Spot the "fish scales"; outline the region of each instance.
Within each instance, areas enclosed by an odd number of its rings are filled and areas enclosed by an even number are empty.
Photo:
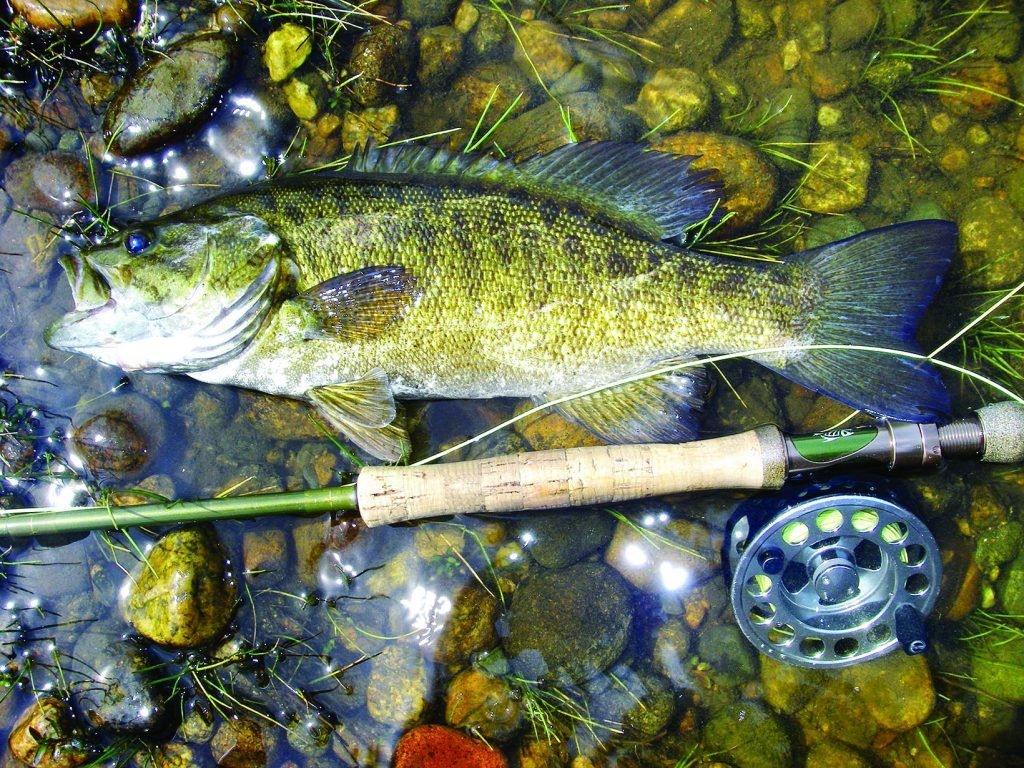
[[[912,336],[951,259],[956,229],[946,221],[914,222],[887,227],[792,256],[784,264],[712,257],[680,248],[675,238],[713,212],[718,191],[705,175],[691,170],[689,160],[626,145],[597,143],[565,147],[518,164],[417,149],[366,151],[351,173],[314,175],[267,182],[132,228],[65,261],[77,307],[49,330],[49,343],[131,370],[185,373],[197,379],[309,400],[346,437],[375,457],[397,461],[409,447],[393,400],[407,398],[557,397],[595,389],[594,393],[557,405],[559,411],[607,440],[648,442],[692,438],[708,385],[699,365],[667,373],[662,367],[716,353],[741,353],[803,385],[874,413],[910,420],[928,420],[949,405],[938,374],[915,359],[844,349],[844,345],[916,350]]]
[[[264,195],[227,197],[223,207],[258,214],[289,244],[299,268],[301,290],[337,275],[380,264],[401,264],[415,277],[420,296],[395,330],[345,351],[352,369],[344,373],[311,364],[304,357],[321,358],[320,349],[309,355],[284,354],[281,348],[295,341],[288,329],[271,328],[245,358],[230,366],[240,385],[271,391],[324,385],[379,365],[407,387],[400,392],[413,397],[478,398],[498,387],[510,396],[528,396],[540,391],[564,394],[591,386],[606,377],[636,373],[678,355],[775,347],[802,333],[800,319],[810,317],[812,283],[797,270],[766,269],[753,262],[731,262],[694,256],[681,249],[643,240],[602,224],[573,206],[490,190],[426,184],[414,185],[329,179],[308,188],[281,186]],[[279,381],[268,380],[261,358],[292,358]],[[441,368],[446,382],[428,389],[415,384],[432,379]]]

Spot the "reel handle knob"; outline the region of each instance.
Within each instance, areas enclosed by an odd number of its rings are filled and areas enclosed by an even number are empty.
[[[894,629],[896,636],[904,651],[908,655],[916,655],[925,652],[929,646],[923,615],[913,605],[904,604],[894,611]]]

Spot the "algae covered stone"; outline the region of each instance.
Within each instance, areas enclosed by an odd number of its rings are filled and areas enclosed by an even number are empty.
[[[667,133],[692,127],[706,115],[711,103],[712,96],[710,87],[698,73],[688,68],[671,68],[659,70],[647,81],[641,89],[634,109],[649,128]]]
[[[46,768],[73,768],[89,760],[89,755],[79,740],[75,739],[72,730],[73,716],[69,705],[55,697],[45,697],[33,702],[12,729],[7,744],[9,753],[22,765],[39,766]]]
[[[272,81],[279,82],[285,80],[303,64],[312,51],[312,35],[309,30],[297,24],[291,22],[284,24],[269,35],[265,45],[263,60]]]
[[[154,150],[170,140],[180,138],[210,116],[228,86],[236,46],[229,37],[218,34],[206,34],[185,40],[172,46],[149,62],[127,81],[112,101],[104,117],[103,130],[114,151],[124,155],[134,155]]]
[[[789,768],[792,764],[793,745],[782,720],[767,707],[755,700],[743,700],[724,707],[713,714],[705,727],[705,747],[707,752],[728,755],[730,765],[740,768]]]
[[[373,658],[366,693],[367,711],[377,722],[398,726],[408,726],[418,722],[426,709],[430,688],[430,678],[424,660],[416,648],[408,645],[389,645]]]
[[[508,624],[509,632],[504,644],[516,670],[525,676],[540,678],[564,673],[574,680],[584,680],[607,668],[619,657],[627,642],[633,614],[630,592],[621,576],[603,564],[588,562],[560,570],[540,572],[523,581],[513,595]]]
[[[135,577],[124,603],[124,618],[143,636],[160,645],[172,648],[194,648],[210,644],[222,635],[233,614],[236,591],[235,585],[228,572],[225,556],[214,531],[205,525],[175,530],[162,537],[148,554]]]
[[[804,178],[797,200],[798,204],[816,213],[843,213],[854,209],[866,202],[868,191],[868,181],[871,169],[871,158],[867,152],[851,144],[843,142],[821,142],[812,148],[809,162],[810,168]]]

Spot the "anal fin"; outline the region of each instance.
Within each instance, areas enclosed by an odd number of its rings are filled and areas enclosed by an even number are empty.
[[[382,370],[376,370],[359,380],[315,388],[308,392],[309,398],[330,423],[359,448],[379,459],[389,462],[398,462],[407,456],[410,450],[410,443],[408,435],[398,416],[397,409],[387,376]]]
[[[600,392],[572,399],[554,407],[563,416],[580,424],[608,443],[648,443],[685,442],[695,438],[699,430],[697,414],[703,405],[708,391],[708,382],[703,367],[693,367],[666,373],[656,374],[640,380],[614,386]]]

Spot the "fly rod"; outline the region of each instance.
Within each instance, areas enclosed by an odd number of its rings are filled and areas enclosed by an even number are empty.
[[[315,515],[330,512],[356,512],[369,527],[455,514],[506,513],[606,504],[695,491],[735,489],[778,489],[794,474],[855,463],[872,463],[890,470],[933,467],[950,458],[1014,464],[1024,460],[1024,404],[1003,402],[978,409],[967,418],[943,424],[881,420],[869,425],[834,429],[806,435],[789,435],[770,425],[728,436],[678,444],[615,445],[539,451],[434,465],[363,467],[354,484],[311,490],[125,506],[53,507],[12,510],[0,515],[0,537],[19,537],[223,519],[243,519],[275,515]]]

